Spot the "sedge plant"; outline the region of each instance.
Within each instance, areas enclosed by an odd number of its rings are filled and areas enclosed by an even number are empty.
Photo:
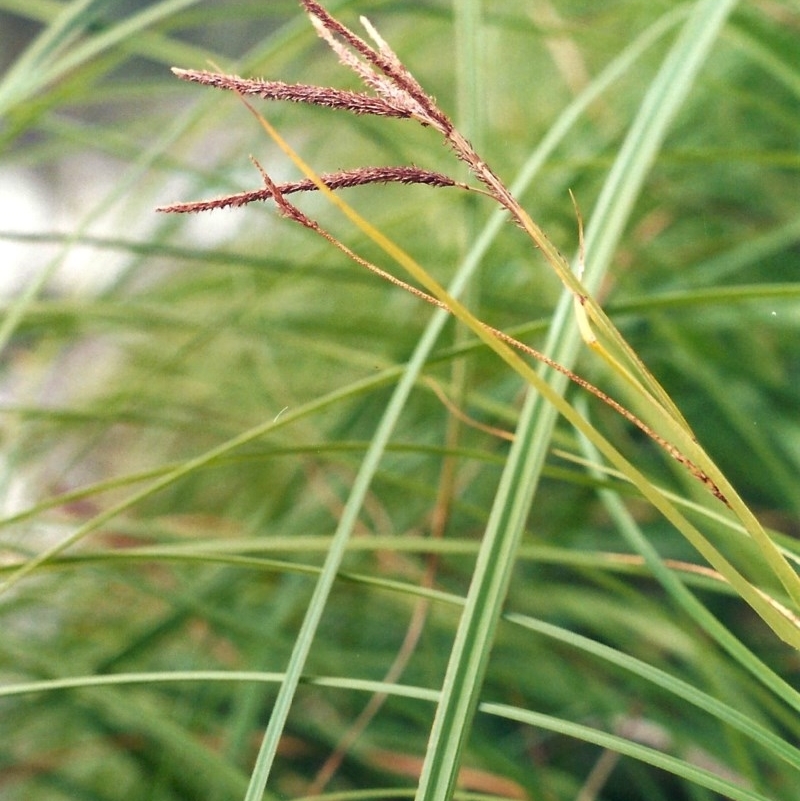
[[[363,37],[316,0],[299,2],[317,34],[361,84],[358,88],[246,78],[218,69],[172,69],[179,78],[237,95],[284,161],[252,160],[261,184],[255,189],[232,188],[213,199],[161,205],[166,230],[156,247],[128,255],[168,258],[173,219],[246,214],[268,201],[291,227],[270,228],[267,256],[257,235],[252,278],[235,285],[243,304],[205,323],[230,288],[213,276],[249,257],[211,249],[204,280],[182,286],[177,277],[132,292],[125,275],[112,292],[140,294],[132,318],[177,338],[170,354],[126,345],[110,392],[93,409],[72,451],[114,452],[114,434],[137,449],[138,469],[68,487],[6,516],[10,552],[2,584],[9,622],[22,626],[38,592],[52,592],[91,629],[138,607],[140,614],[105,640],[80,648],[68,669],[9,638],[4,703],[21,720],[22,754],[5,747],[12,791],[46,787],[55,797],[263,798],[308,796],[443,799],[479,792],[490,797],[616,799],[635,793],[652,798],[790,799],[800,766],[792,656],[799,643],[797,548],[765,526],[687,421],[690,416],[616,325],[605,301],[614,252],[656,156],[723,32],[758,59],[765,37],[751,15],[732,19],[735,3],[701,0],[664,13],[574,97],[514,184],[506,185],[483,152],[480,128],[464,133],[365,16]],[[560,197],[571,262],[527,211],[521,194],[583,112],[668,33],[673,36],[589,212],[567,186]],[[254,103],[285,100],[309,114],[348,113],[372,141],[389,142],[388,126],[420,127],[443,143],[427,152],[436,167],[378,163],[318,172]],[[447,286],[417,256],[401,213],[375,224],[374,211],[392,206],[393,192],[423,193],[489,221]],[[489,252],[504,239],[522,240],[514,258],[546,265],[561,287],[543,321],[516,330],[487,319],[475,284]],[[399,358],[393,349],[368,357],[353,325],[377,290],[387,308],[434,310]],[[13,337],[26,320],[68,321],[68,310],[40,310],[35,299],[48,271],[9,309],[4,337]],[[29,62],[64,47],[91,4],[79,4],[28,53]],[[454,19],[474,58],[491,9],[457,3]],[[319,249],[286,268],[274,246],[278,236]],[[69,68],[135,28],[136,20],[75,50]],[[311,268],[318,306],[309,314],[291,291]],[[17,68],[0,94],[11,107],[25,97],[24,69]],[[38,523],[54,524],[53,536],[34,548],[17,535]],[[67,582],[75,574],[100,577],[109,601]],[[263,290],[280,331],[263,322],[249,282]],[[680,338],[652,303],[652,325],[679,346]],[[374,191],[374,206],[359,212],[343,195]],[[188,165],[187,172],[198,186],[227,180]],[[163,430],[176,457],[153,464],[149,452],[164,453]],[[790,283],[768,287],[776,298],[797,298]],[[216,378],[200,393],[191,366]],[[747,254],[792,240],[788,229]],[[317,274],[313,264],[332,255],[344,261]],[[504,389],[478,389],[500,369]],[[100,302],[86,309],[100,320],[114,313]],[[71,737],[82,746],[63,758],[57,749]],[[303,375],[292,390],[269,378]],[[141,440],[123,433],[132,424],[152,432]],[[571,52],[569,39],[555,37],[553,53]],[[777,69],[776,74],[796,89],[796,71]],[[275,340],[266,359],[253,338]],[[475,87],[479,77],[474,63],[461,65]],[[178,120],[162,141],[186,134]],[[277,404],[263,415],[263,387]],[[90,244],[93,237],[78,229],[70,240]],[[276,465],[288,457],[298,468],[288,473]],[[331,361],[338,365],[332,382],[323,375]],[[273,178],[293,166],[300,178]],[[383,149],[404,154],[404,139]],[[76,625],[65,611],[62,633]],[[440,344],[455,320],[451,345]],[[412,214],[411,230],[428,224]],[[536,534],[557,520],[550,537]]]

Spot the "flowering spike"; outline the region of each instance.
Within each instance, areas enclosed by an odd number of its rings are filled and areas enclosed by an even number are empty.
[[[364,167],[319,175],[322,182],[331,189],[335,190],[379,183],[398,183],[406,185],[418,184],[436,187],[455,187],[470,191],[476,191],[473,187],[453,179],[441,173],[412,166],[383,166],[379,167]],[[250,203],[269,200],[274,196],[266,185],[265,188],[229,195],[218,199],[175,204],[158,208],[157,211],[169,213],[184,213],[206,211],[223,208],[234,208],[244,206]],[[281,195],[317,190],[318,186],[308,179],[298,181],[281,183],[277,187]],[[263,178],[263,171],[258,162],[254,162],[261,173]]]

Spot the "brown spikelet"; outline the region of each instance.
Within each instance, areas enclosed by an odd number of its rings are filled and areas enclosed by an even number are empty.
[[[348,111],[352,113],[390,117],[407,118],[413,115],[412,110],[399,104],[394,105],[382,98],[363,93],[305,84],[292,84],[279,81],[268,81],[237,76],[202,70],[191,70],[172,68],[172,72],[180,79],[222,89],[233,91],[243,96],[253,96],[268,100],[286,101]]]
[[[398,183],[407,185],[418,184],[436,187],[456,187],[466,190],[473,189],[468,185],[457,181],[444,174],[411,166],[365,167],[319,175],[323,183],[332,190],[348,188],[378,183]],[[168,213],[182,213],[208,211],[215,209],[241,207],[253,202],[264,201],[273,198],[273,192],[268,184],[263,188],[225,196],[217,199],[173,204],[158,208],[157,211]],[[300,181],[277,184],[278,191],[283,195],[317,190],[318,186],[307,178]]]

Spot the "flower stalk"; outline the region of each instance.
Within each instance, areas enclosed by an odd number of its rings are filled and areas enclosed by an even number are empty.
[[[458,159],[465,164],[481,186],[472,186],[444,174],[413,165],[357,167],[291,182],[275,183],[255,160],[264,185],[260,188],[213,199],[171,204],[157,210],[169,213],[189,213],[244,206],[254,202],[273,201],[281,215],[317,233],[359,265],[432,305],[448,308],[441,300],[363,259],[285,197],[326,187],[331,191],[368,185],[394,183],[476,191],[488,196],[504,208],[516,224],[525,231],[575,297],[578,316],[589,345],[595,350],[603,350],[589,327],[589,317],[607,330],[605,315],[583,288],[567,261],[504,184],[419,83],[367,19],[360,20],[376,47],[372,46],[329,14],[317,0],[299,0],[320,36],[336,54],[342,64],[354,71],[373,94],[306,84],[248,78],[213,71],[172,68],[179,79],[237,93],[252,111],[248,98],[301,103],[362,115],[409,119],[438,131]],[[539,351],[482,322],[481,327],[495,337],[567,376],[571,381],[601,400],[648,436],[695,477],[720,501],[729,506],[726,496],[710,475],[639,417],[591,383]],[[640,372],[656,398],[664,392],[639,362]],[[582,227],[579,216],[579,231],[582,239]]]

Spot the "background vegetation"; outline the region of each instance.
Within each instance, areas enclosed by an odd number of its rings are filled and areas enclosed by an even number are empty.
[[[0,243],[19,246],[28,271],[3,302],[2,590],[0,597],[0,795],[5,799],[224,799],[285,797],[378,798],[446,795],[460,763],[457,794],[553,800],[794,799],[800,779],[798,653],[698,555],[686,537],[561,419],[551,431],[522,378],[452,320],[364,271],[322,241],[261,205],[188,217],[157,215],[155,206],[259,187],[251,153],[280,181],[298,173],[234,96],[176,81],[168,67],[218,67],[240,74],[358,89],[293,2],[73,2],[0,0],[0,174],[20,170],[48,199],[47,218],[34,230],[0,220]],[[568,191],[573,190],[587,224],[587,269],[606,261],[595,295],[787,557],[797,560],[800,456],[800,196],[799,192],[800,7],[792,0],[721,3],[428,0],[332,0],[325,5],[355,29],[365,13],[564,254],[577,253],[578,225]],[[489,200],[447,188],[379,186],[352,190],[345,199],[442,282],[463,281],[463,300],[478,317],[552,353],[574,337],[570,298],[523,232],[498,218]],[[288,103],[257,107],[319,172],[373,164],[415,164],[469,178],[435,134],[407,121],[363,118]],[[762,591],[789,610],[797,605],[730,512],[654,443],[576,387],[565,396]],[[699,54],[696,75],[678,60],[676,113],[637,136],[635,126],[681,42]],[[495,576],[500,622],[453,644],[462,609]],[[388,257],[319,196],[301,205],[366,257],[390,269]],[[574,369],[626,403],[637,404],[608,365],[582,348]],[[508,551],[480,550],[498,512],[507,512]],[[463,693],[463,726],[436,719],[437,702]],[[654,157],[622,170],[627,140]],[[545,464],[513,471],[523,441]],[[303,674],[295,694],[284,679],[294,665]]]

